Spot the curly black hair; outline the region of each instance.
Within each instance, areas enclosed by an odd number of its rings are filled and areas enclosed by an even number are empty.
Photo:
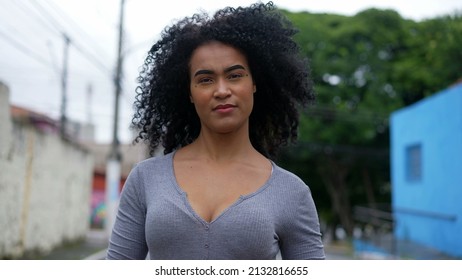
[[[134,105],[135,112],[132,122],[132,127],[140,131],[134,142],[143,140],[149,143],[151,156],[160,143],[164,148],[166,154],[193,142],[198,136],[200,131],[200,122],[194,106],[189,100],[189,61],[194,50],[199,46],[211,41],[218,41],[239,49],[247,58],[257,91],[254,95],[254,106],[249,120],[250,140],[255,149],[270,159],[275,157],[280,147],[296,140],[300,105],[304,106],[315,99],[307,59],[300,56],[300,49],[292,38],[297,32],[290,21],[270,2],[266,4],[256,3],[248,7],[225,8],[216,12],[212,18],[205,14],[197,14],[183,19],[163,30],[160,40],[155,43],[150,50],[139,75],[136,99]]]

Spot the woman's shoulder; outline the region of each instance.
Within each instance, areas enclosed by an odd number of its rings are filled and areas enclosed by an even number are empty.
[[[287,181],[296,185],[302,185],[306,186],[305,182],[297,175],[291,171],[282,167],[278,166],[277,164],[273,163],[273,169],[274,167],[273,173],[274,171],[274,176],[278,178],[279,180],[283,180]]]
[[[280,187],[277,188],[282,189],[286,192],[288,191],[296,194],[302,192],[311,192],[309,187],[299,176],[292,172],[273,163],[273,167],[272,182],[276,185]],[[279,186],[284,186],[283,189]]]
[[[173,165],[172,161],[173,153],[168,153],[170,154],[163,155],[159,155],[148,158],[143,160],[139,162],[133,167],[132,172],[136,172],[141,175],[145,174],[152,174],[153,169],[154,171],[155,169],[156,173],[169,170]]]

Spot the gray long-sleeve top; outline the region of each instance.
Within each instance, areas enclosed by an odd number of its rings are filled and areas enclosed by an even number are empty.
[[[173,169],[173,152],[167,155],[148,159],[140,163],[131,171],[122,192],[117,216],[107,252],[107,259],[145,259],[149,251],[149,259],[216,259],[275,259],[280,250],[283,259],[325,259],[317,212],[308,186],[295,175],[279,167],[273,162],[273,171],[267,182],[254,193],[241,197],[212,222],[206,222],[193,210],[188,201],[187,195],[177,184]]]

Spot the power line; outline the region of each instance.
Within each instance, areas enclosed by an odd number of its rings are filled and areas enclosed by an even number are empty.
[[[114,72],[106,66],[99,58],[90,52],[89,52],[79,43],[75,40],[72,40],[72,45],[83,55],[88,59],[104,73],[108,74],[112,77]],[[85,35],[85,37],[90,38],[90,36],[86,33],[81,28],[72,18],[68,16],[64,16],[66,13],[60,8],[53,3],[47,0],[48,4],[57,14],[61,15],[61,18],[65,20],[69,23],[74,26],[73,29],[80,33]],[[41,6],[36,2],[34,2],[37,7],[38,4],[39,9],[44,12],[49,16],[47,17],[53,18],[53,16],[49,13]],[[131,104],[131,101],[128,100],[126,95],[124,91],[121,91],[121,95],[124,97],[126,101]],[[126,78],[122,76],[120,79],[123,84],[127,84]],[[147,42],[143,42],[133,47],[137,48],[140,47]],[[61,24],[61,28],[64,29],[64,28]],[[56,21],[53,19],[54,23]],[[93,42],[92,40],[88,40]]]
[[[106,74],[112,75],[112,73],[111,69],[106,66],[103,62],[101,62],[97,56],[95,56],[89,52],[88,52],[79,44],[74,41],[72,41],[72,45],[84,56],[91,62],[100,70]]]
[[[49,24],[45,19],[44,21],[43,15],[37,13],[37,11],[33,9],[31,9],[24,5],[24,2],[20,1],[12,1],[12,3],[16,4],[16,6],[20,8],[20,9],[28,18],[32,15],[35,19],[38,22],[44,27],[56,35],[61,35],[61,32],[54,27],[54,26]]]
[[[63,28],[60,23],[55,20],[54,17],[49,14],[48,11],[41,6],[36,0],[32,0],[32,1],[27,2],[32,4],[42,17],[46,17],[45,18],[58,33],[61,34],[65,33]]]
[[[75,48],[77,50],[104,73],[107,74],[111,74],[111,70],[103,63],[99,60],[98,56],[95,56],[86,50],[75,40],[66,32],[66,28],[62,25],[42,6],[34,0],[29,2],[34,6],[34,10],[26,6],[20,1],[14,1],[21,9],[26,15],[33,14],[35,19],[42,25],[52,32],[56,35],[63,36],[70,38],[72,44]]]
[[[3,32],[0,29],[0,36],[1,36],[9,43],[18,50],[22,52],[26,55],[32,58],[38,62],[48,67],[50,67],[47,60],[42,57],[34,52],[33,50],[19,42],[14,39],[7,34]]]
[[[52,2],[46,1],[51,8],[59,15],[60,15],[62,19],[68,22],[72,29],[81,35],[85,35],[83,36],[86,37],[85,42],[90,42],[94,46],[89,48],[92,49],[98,54],[96,56],[84,48],[83,44],[77,43],[75,39],[73,44],[75,48],[90,60],[95,62],[97,67],[99,67],[103,72],[107,72],[112,75],[112,70],[106,66],[107,65],[98,58],[103,56],[101,55],[102,51],[88,34],[69,16],[60,8]]]
[[[9,43],[24,54],[37,60],[42,64],[57,71],[56,65],[48,59],[43,57],[43,51],[40,51],[40,56],[37,50],[40,45],[35,42],[38,40],[33,40],[32,37],[38,38],[40,41],[44,40],[44,36],[39,35],[45,30],[49,32],[51,31],[53,35],[59,34],[55,28],[50,25],[33,9],[25,5],[23,1],[12,1],[10,2],[3,2],[3,4],[9,3],[11,6],[3,7],[2,11],[8,14],[1,17],[8,22],[1,23],[7,30],[2,34]],[[14,24],[14,22],[8,27],[8,23],[12,20],[25,25]],[[17,39],[22,36],[27,36],[27,40]],[[51,48],[47,42],[49,52]],[[7,20],[9,16],[11,20]],[[27,30],[27,34],[23,33]],[[23,27],[19,29],[18,27]]]
[[[66,13],[62,13],[61,17],[53,16],[54,12],[52,14],[48,6],[43,6],[43,2],[34,0],[32,1],[13,1],[16,8],[16,14],[20,15],[24,19],[20,22],[25,22],[31,26],[26,29],[30,31],[30,27],[41,27],[55,36],[57,35],[60,37],[65,36],[72,37],[66,33],[68,32],[66,28],[67,24],[63,25],[63,21],[58,20]],[[11,45],[26,55],[46,66],[50,69],[52,63],[47,59],[43,57],[44,52],[39,53],[30,46],[34,46],[23,43],[27,41],[20,40],[16,37],[11,35],[10,28],[8,32],[0,30],[0,36]],[[106,64],[102,62],[98,55],[94,53],[95,49],[88,50],[87,40],[83,43],[74,39],[71,42],[75,49],[106,75],[108,74],[112,81],[115,75]],[[128,96],[128,94],[121,89],[121,96],[127,103],[132,104],[132,102]],[[127,83],[126,78],[121,76],[120,79],[120,85],[124,85],[125,87],[130,83]],[[40,32],[36,32],[25,36],[32,36],[40,34]],[[70,31],[75,31],[75,21],[74,26]],[[18,26],[16,25],[12,25],[12,29]],[[25,3],[31,3],[28,5]]]
[[[34,10],[29,7],[25,6],[23,2],[19,1],[15,1],[12,3],[16,3],[17,7],[20,7],[23,12],[28,16],[32,14],[37,21],[46,28],[52,32],[56,35],[63,36],[70,38],[73,46],[83,55],[91,62],[97,66],[101,70],[106,74],[111,74],[111,70],[95,56],[86,50],[78,43],[68,35],[65,28],[42,6],[34,0],[29,2],[34,6]],[[58,11],[58,14],[64,14],[64,11]],[[73,26],[76,26],[75,22]]]
[[[95,56],[83,48],[81,44],[77,43],[77,41],[69,35],[65,28],[42,6],[35,0],[28,2],[33,5],[37,11],[51,23],[54,27],[61,35],[65,34],[65,36],[70,38],[72,45],[90,62],[106,74],[112,74],[112,71],[104,64],[106,63],[101,62],[97,56]]]
[[[48,0],[45,1],[49,4],[47,5],[52,8],[62,19],[68,23],[71,28],[84,37],[86,37],[84,42],[89,42],[94,46],[90,47],[96,52],[98,56],[104,56],[101,54],[105,54],[105,52],[93,39],[80,25],[61,8],[52,1]]]

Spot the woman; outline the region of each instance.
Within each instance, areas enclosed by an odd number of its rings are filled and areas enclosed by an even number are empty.
[[[272,3],[219,10],[211,20],[205,15],[195,15],[165,29],[160,40],[151,48],[140,76],[133,125],[141,131],[137,139],[149,141],[152,154],[162,143],[165,155],[145,160],[133,169],[125,184],[107,255],[107,259],[144,259],[149,251],[149,259],[275,259],[279,251],[283,259],[324,259],[324,254],[317,213],[309,188],[295,175],[279,167],[272,161],[279,147],[296,139],[298,122],[297,104],[304,105],[314,97],[309,81],[307,64],[298,56],[298,47],[291,38],[296,33],[289,21],[276,11]]]

